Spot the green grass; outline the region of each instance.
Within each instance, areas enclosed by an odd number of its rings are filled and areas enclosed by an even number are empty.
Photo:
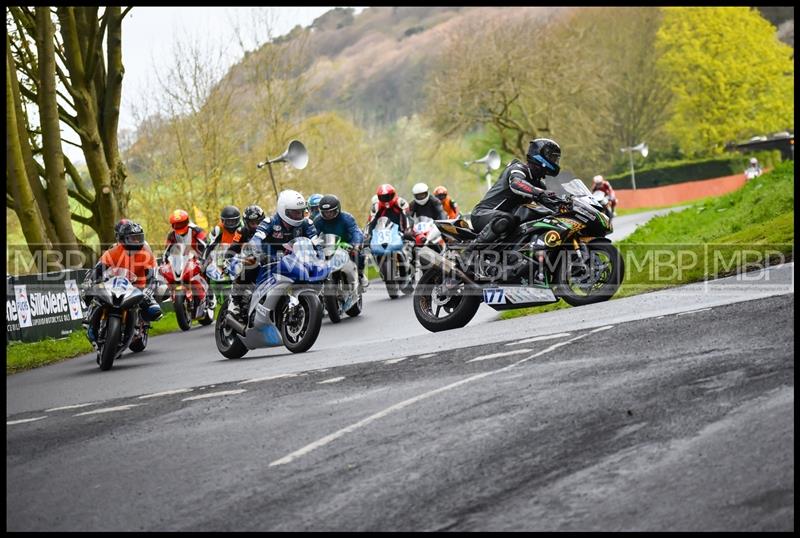
[[[12,342],[7,345],[7,375],[47,365],[85,354],[92,353],[93,349],[87,338],[84,330],[78,329],[67,337],[58,339],[48,338],[42,341],[30,343]],[[151,337],[180,330],[178,326],[175,312],[165,312],[164,316],[158,321],[153,323],[149,333]],[[198,326],[194,322],[192,326]],[[153,345],[149,341],[148,346]]]
[[[683,211],[653,218],[624,240],[616,244],[625,261],[626,272],[624,282],[612,299],[624,297],[729,275],[760,266],[768,259],[771,264],[792,259],[794,238],[794,162],[784,162],[768,173],[747,183],[741,189],[723,196],[707,198],[696,202]],[[502,320],[569,307],[566,303],[560,301],[549,305],[506,311],[501,314]]]

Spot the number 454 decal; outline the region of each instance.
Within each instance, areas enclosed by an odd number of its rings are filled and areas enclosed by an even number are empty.
[[[504,289],[500,288],[488,288],[483,290],[483,296],[485,304],[506,304],[506,299]]]

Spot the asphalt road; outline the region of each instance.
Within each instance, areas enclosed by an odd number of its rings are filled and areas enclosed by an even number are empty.
[[[593,329],[570,322],[532,342],[529,335],[441,351],[286,374],[282,377],[193,387],[177,394],[118,398],[78,408],[23,413],[7,419],[7,530],[328,530],[351,531],[431,530],[793,530],[794,384],[793,293],[624,322],[595,323]]]
[[[444,348],[456,348],[465,337],[476,343],[493,337],[498,327],[487,322],[498,320],[497,312],[483,304],[467,330],[453,331],[444,336],[434,336],[421,326],[414,317],[410,297],[404,296],[390,301],[381,281],[373,281],[364,296],[363,314],[356,318],[346,318],[335,327],[325,318],[318,340],[308,353],[296,356],[282,347],[250,351],[242,360],[227,360],[216,351],[213,334],[213,326],[201,327],[195,323],[188,333],[182,332],[151,338],[146,351],[138,355],[127,352],[114,365],[108,376],[97,368],[94,353],[56,364],[7,377],[7,415],[28,411],[153,392],[241,379],[255,375],[271,375],[291,370],[326,367],[337,364],[386,358],[414,352],[444,343]],[[615,239],[620,239],[654,216],[671,210],[653,212],[617,217]],[[525,322],[526,332],[531,323]]]

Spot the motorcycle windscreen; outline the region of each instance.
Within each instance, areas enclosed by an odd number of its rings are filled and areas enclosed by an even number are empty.
[[[300,237],[293,240],[285,246],[291,252],[281,258],[278,264],[276,272],[280,274],[288,277],[295,281],[312,282],[323,280],[330,274],[330,268],[319,256],[312,242],[307,238]]]

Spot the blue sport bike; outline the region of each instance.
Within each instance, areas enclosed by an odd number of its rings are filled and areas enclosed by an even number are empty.
[[[320,297],[323,283],[330,274],[330,268],[309,238],[299,237],[284,245],[289,252],[278,260],[262,268],[255,289],[246,304],[246,317],[237,314],[230,295],[223,303],[215,328],[216,347],[223,356],[233,359],[240,358],[252,349],[284,345],[290,351],[297,353],[304,352],[311,348],[318,337],[323,316],[323,307]],[[243,248],[243,252],[232,260],[229,270],[233,279],[241,272],[242,260],[252,255]]]

